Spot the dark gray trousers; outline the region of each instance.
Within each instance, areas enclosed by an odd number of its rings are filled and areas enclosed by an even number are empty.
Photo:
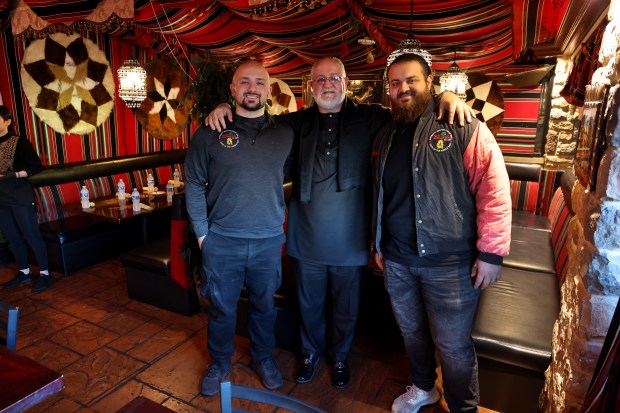
[[[353,339],[360,306],[360,281],[363,266],[337,266],[323,265],[297,259],[293,259],[293,265],[296,277],[296,286],[298,295],[301,319],[301,330],[302,352],[323,354],[328,347],[330,357],[335,361],[343,361],[347,358]],[[331,293],[333,315],[332,319],[333,324],[329,346],[327,342],[327,331],[326,306],[328,293]]]

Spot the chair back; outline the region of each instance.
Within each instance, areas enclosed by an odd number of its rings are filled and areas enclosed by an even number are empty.
[[[18,319],[19,308],[15,307],[3,302],[0,302],[0,344],[4,344],[8,348],[14,351],[16,350]]]
[[[311,405],[303,401],[281,393],[238,385],[231,384],[228,380],[220,382],[221,408],[221,413],[251,413],[251,411],[240,408],[232,408],[232,398],[236,398],[242,400],[252,401],[285,409],[294,413],[327,413],[327,411]]]

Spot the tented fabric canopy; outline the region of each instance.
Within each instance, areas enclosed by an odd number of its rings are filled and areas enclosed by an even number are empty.
[[[8,23],[9,15],[5,9],[31,10],[29,19],[40,18],[47,26],[32,25],[27,30],[28,20],[22,20],[18,33],[13,22],[14,36],[31,36],[55,30],[62,25],[80,24],[101,30],[162,54],[173,54],[183,59],[192,54],[204,54],[206,49],[217,59],[234,59],[244,56],[253,56],[262,60],[273,76],[283,78],[302,75],[319,56],[339,56],[349,71],[380,74],[387,56],[407,35],[410,25],[410,1],[388,0],[290,0],[291,7],[285,6],[260,15],[253,13],[254,6],[266,0],[185,0],[100,0],[0,0],[1,17]],[[529,47],[554,43],[570,3],[584,3],[577,0],[559,2],[550,0],[415,0],[412,26],[414,35],[433,56],[433,70],[443,71],[453,62],[456,49],[458,65],[466,71],[487,71],[497,69],[513,62]],[[356,40],[367,36],[376,42],[371,46],[360,44]],[[368,51],[373,53],[375,62],[367,63]],[[93,21],[102,16],[106,21]]]

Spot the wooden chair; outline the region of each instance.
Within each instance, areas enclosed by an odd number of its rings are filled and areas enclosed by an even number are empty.
[[[252,413],[252,411],[232,407],[232,398],[251,401],[286,409],[295,413],[327,413],[327,411],[311,405],[305,402],[281,393],[238,385],[231,384],[228,380],[220,382],[221,408],[221,413]]]
[[[8,348],[12,350],[16,350],[16,345],[18,321],[19,308],[15,307],[3,302],[0,302],[0,344],[4,344]]]

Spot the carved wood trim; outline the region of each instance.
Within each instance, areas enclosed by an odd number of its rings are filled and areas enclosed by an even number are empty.
[[[609,2],[608,0],[571,0],[556,37],[553,43],[536,44],[531,46],[532,49],[539,58],[546,56],[568,56],[572,55],[578,46],[584,41],[587,34],[590,33],[592,28],[599,24],[599,20],[603,13],[607,13]]]

